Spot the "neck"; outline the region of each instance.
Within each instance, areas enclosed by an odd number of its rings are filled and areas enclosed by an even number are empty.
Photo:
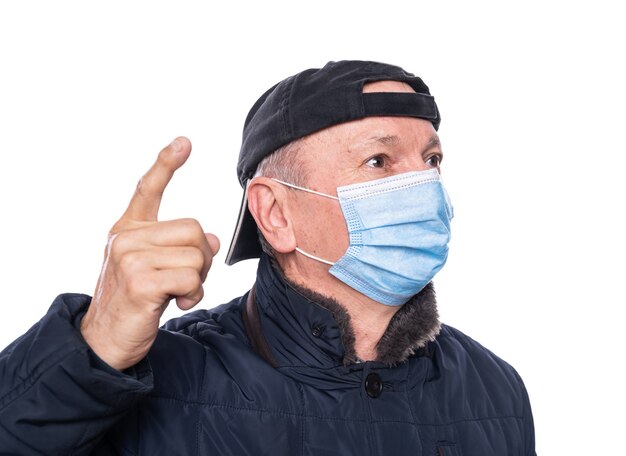
[[[327,307],[335,314],[335,319],[339,321],[338,314],[342,313],[345,324],[342,330],[342,336],[352,340],[344,341],[347,351],[346,355],[348,360],[373,361],[379,359],[379,343],[394,316],[400,307],[385,306],[352,289],[326,271],[321,274],[306,274],[298,268],[289,263],[282,263],[279,259],[280,268],[289,284],[303,295]],[[352,350],[347,349],[352,346]]]
[[[357,358],[363,361],[378,360],[378,352],[377,348],[378,344],[388,327],[391,320],[399,309],[399,307],[391,307],[376,303],[372,304],[366,300],[361,300],[347,299],[341,300],[337,300],[349,316],[350,323],[354,334],[354,347]]]
[[[333,298],[315,291],[309,286],[284,277],[287,284],[306,299],[331,311],[339,327],[344,350],[344,364],[351,364],[357,362],[377,360],[378,356],[378,350],[377,345],[388,327],[392,316],[381,314],[377,317],[374,312],[358,312],[351,304],[346,305]]]

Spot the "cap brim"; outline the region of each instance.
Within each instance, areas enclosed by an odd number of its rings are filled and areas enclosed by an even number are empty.
[[[246,181],[244,185],[244,191],[238,218],[233,237],[225,261],[227,265],[232,265],[240,261],[248,259],[257,258],[261,257],[262,249],[258,239],[258,233],[256,223],[248,209],[247,196],[247,190],[248,186]]]

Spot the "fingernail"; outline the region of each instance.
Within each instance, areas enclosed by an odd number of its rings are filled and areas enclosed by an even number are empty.
[[[178,140],[179,139],[175,139],[170,143],[170,147],[175,151],[173,152],[178,152],[180,149],[180,144]]]

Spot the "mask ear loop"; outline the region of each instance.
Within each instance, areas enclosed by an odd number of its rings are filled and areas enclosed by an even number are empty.
[[[296,247],[295,250],[306,257],[320,262],[328,265],[333,266],[335,263],[318,257],[308,253],[304,251],[298,247]]]
[[[294,185],[295,184],[288,183],[275,178],[271,178],[271,179],[288,187],[299,190],[314,194],[320,196],[335,200],[339,200],[339,198],[335,196],[330,195],[320,192],[302,187]]]
[[[280,180],[275,178],[270,178],[273,180],[281,184],[291,188],[303,191],[314,194],[320,196],[335,200],[339,200],[339,198],[337,197],[320,192],[302,187],[289,183]],[[332,266],[336,263],[317,257],[304,251],[298,247],[296,247],[295,250],[304,256],[328,265]]]

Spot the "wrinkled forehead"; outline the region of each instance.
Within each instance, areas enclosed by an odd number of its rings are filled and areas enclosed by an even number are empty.
[[[439,137],[431,122],[423,119],[408,117],[384,116],[374,116],[334,125],[309,135],[299,140],[297,145],[301,156],[306,157],[314,161],[322,156],[334,155],[338,153],[349,157],[351,153],[364,148],[374,148],[371,146],[384,146],[390,150],[421,149],[430,144],[440,145]]]

